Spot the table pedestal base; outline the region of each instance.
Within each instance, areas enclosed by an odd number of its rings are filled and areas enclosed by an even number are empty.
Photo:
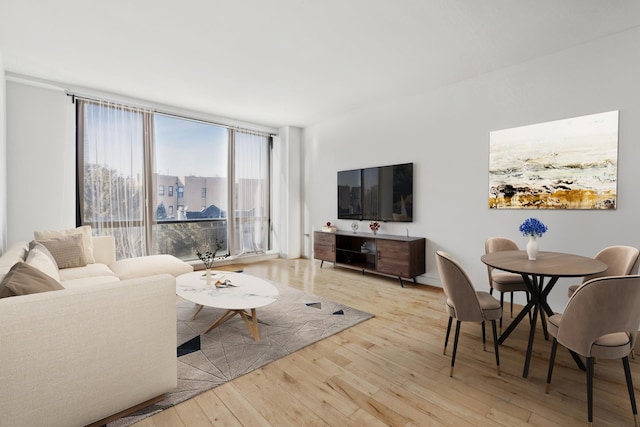
[[[260,338],[259,334],[258,321],[256,314],[256,309],[252,307],[250,315],[247,311],[247,309],[229,309],[206,329],[203,333],[207,333],[216,327],[222,324],[236,315],[239,315],[242,319],[255,340],[258,341]],[[200,305],[198,309],[192,318],[193,321],[204,306]]]

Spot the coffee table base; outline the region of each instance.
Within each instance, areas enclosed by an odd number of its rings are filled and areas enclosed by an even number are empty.
[[[236,315],[239,315],[243,320],[248,329],[256,341],[260,340],[259,333],[258,322],[256,314],[256,309],[252,307],[250,315],[247,311],[247,309],[242,309],[238,310],[234,309],[229,309],[213,323],[203,332],[205,334],[230,319]],[[192,318],[193,321],[204,306],[200,304],[198,309]],[[250,316],[251,322],[249,319]]]

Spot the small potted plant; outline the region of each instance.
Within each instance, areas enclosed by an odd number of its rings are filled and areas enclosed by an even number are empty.
[[[205,267],[206,284],[211,286],[211,267],[218,251],[221,250],[224,244],[224,240],[219,240],[216,236],[215,243],[216,247],[214,251],[206,251],[202,254],[199,250],[195,253],[203,263]],[[222,257],[226,259],[226,256]]]
[[[380,223],[376,221],[372,221],[371,223],[370,221],[369,227],[375,236],[377,233],[377,232],[380,228]]]
[[[536,260],[538,249],[537,237],[541,237],[549,228],[536,218],[528,218],[520,225],[519,230],[523,235],[529,237],[529,241],[527,244],[527,252],[529,260]]]

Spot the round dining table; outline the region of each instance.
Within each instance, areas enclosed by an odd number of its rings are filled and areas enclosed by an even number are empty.
[[[523,377],[527,378],[530,363],[538,314],[540,315],[540,319],[546,340],[548,337],[545,316],[550,316],[554,314],[547,301],[547,297],[560,277],[583,277],[603,272],[608,268],[606,264],[593,258],[565,253],[540,251],[537,255],[536,260],[529,260],[526,251],[511,250],[495,252],[483,255],[481,259],[483,263],[497,269],[521,275],[528,288],[530,297],[528,302],[513,321],[497,340],[501,345],[527,314],[531,316],[529,337],[523,373]],[[583,370],[585,366],[576,354],[572,353],[573,358]]]

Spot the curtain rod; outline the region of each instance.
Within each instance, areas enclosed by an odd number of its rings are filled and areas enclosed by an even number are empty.
[[[278,133],[249,127],[244,127],[215,120],[205,117],[190,116],[186,114],[162,109],[154,106],[132,102],[97,97],[76,93],[69,90],[65,90],[66,95],[71,97],[73,104],[76,98],[94,102],[103,102],[123,105],[129,107],[142,109],[154,113],[195,121],[199,121],[205,123],[228,128],[238,131],[263,135],[273,137],[278,136]],[[197,111],[191,113],[198,115]]]
[[[159,106],[147,101],[125,96],[60,82],[43,79],[8,71],[4,71],[6,80],[28,85],[64,92],[73,99],[77,97],[94,101],[111,102],[146,109],[150,111],[170,115],[187,119],[196,120],[237,130],[258,133],[274,137],[279,135],[278,130],[272,127],[223,117],[218,117],[205,113],[163,105]]]

